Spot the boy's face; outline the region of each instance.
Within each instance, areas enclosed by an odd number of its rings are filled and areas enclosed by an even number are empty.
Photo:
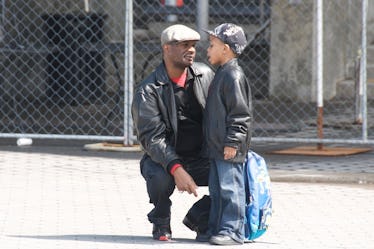
[[[223,65],[225,62],[225,54],[227,50],[226,45],[221,40],[214,36],[210,35],[209,38],[209,46],[207,50],[207,54],[208,60],[212,65]]]

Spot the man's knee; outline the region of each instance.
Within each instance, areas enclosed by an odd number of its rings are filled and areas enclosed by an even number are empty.
[[[152,191],[153,192],[166,192],[171,194],[173,192],[175,184],[174,181],[173,177],[168,173],[167,173],[161,165],[154,162],[149,158],[145,160],[142,160],[141,164],[142,174],[145,179],[147,183],[148,189]]]
[[[173,189],[175,184],[174,181],[174,179],[168,174],[166,174],[162,172],[155,172],[154,174],[150,175],[148,180],[146,181],[150,183],[155,189],[159,189],[161,191],[169,191]]]

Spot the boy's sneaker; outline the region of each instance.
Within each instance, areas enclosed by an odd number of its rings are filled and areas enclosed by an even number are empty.
[[[153,224],[153,232],[152,230],[153,238],[154,240],[165,241],[171,240],[172,235],[170,225],[159,225]]]
[[[230,237],[226,235],[215,235],[217,236],[212,236],[209,241],[211,245],[239,245],[243,243],[241,243],[236,241]]]

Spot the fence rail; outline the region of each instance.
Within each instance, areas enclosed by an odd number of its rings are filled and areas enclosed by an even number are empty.
[[[365,0],[354,2],[347,0],[337,1],[241,0],[226,1],[220,0],[198,1],[116,1],[94,0],[90,1],[52,0],[0,0],[0,138],[18,137],[118,141],[127,144],[137,143],[133,130],[130,109],[133,86],[142,80],[161,62],[160,33],[166,27],[175,23],[182,23],[198,30],[214,27],[222,22],[235,22],[243,27],[251,41],[239,59],[241,65],[251,83],[254,106],[253,141],[282,142],[374,144],[374,59],[374,35],[370,31],[374,21],[374,4]],[[203,40],[198,43],[196,60],[208,63],[206,59],[207,39],[203,36]],[[317,24],[317,10],[321,10],[322,20],[319,30]],[[323,48],[322,58],[318,57],[317,48]],[[319,69],[318,58],[322,63]],[[321,34],[321,40],[316,39]]]

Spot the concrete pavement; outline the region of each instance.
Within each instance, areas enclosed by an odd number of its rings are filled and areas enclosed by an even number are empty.
[[[175,192],[172,197],[172,227],[174,240],[170,242],[153,241],[150,236],[152,228],[145,217],[151,206],[148,202],[144,181],[139,172],[138,162],[141,154],[137,152],[123,152],[87,151],[79,144],[54,144],[44,145],[43,141],[36,141],[34,146],[21,148],[10,144],[0,143],[0,248],[9,249],[62,249],[148,248],[212,248],[210,244],[194,242],[195,234],[184,226],[181,222],[186,212],[196,199],[192,196]],[[274,214],[269,231],[254,243],[246,244],[242,247],[259,248],[373,248],[374,242],[372,231],[374,224],[374,185],[368,183],[373,183],[374,167],[373,152],[346,157],[330,158],[272,155],[268,153],[284,145],[260,144],[256,148],[257,152],[264,155],[267,160],[272,180],[272,187],[274,202]],[[207,187],[201,187],[198,192],[201,196],[207,192]]]

